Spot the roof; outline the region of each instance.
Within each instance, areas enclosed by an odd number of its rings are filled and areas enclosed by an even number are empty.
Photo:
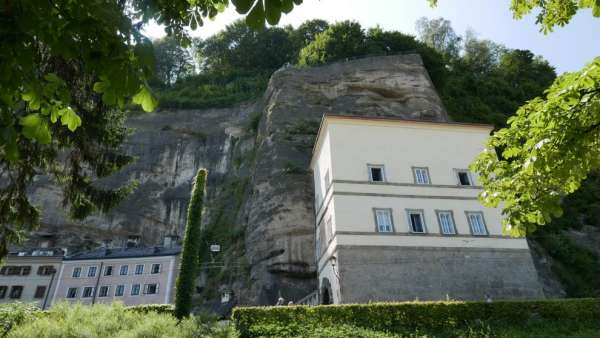
[[[485,129],[491,132],[495,126],[488,124],[445,121],[432,121],[412,119],[408,119],[395,116],[366,116],[342,114],[338,114],[324,113],[316,137],[312,152],[314,156],[319,147],[319,140],[325,125],[326,121],[331,119],[338,120],[368,121],[375,122],[386,122],[404,124],[414,124],[426,126],[428,125],[433,126],[440,126],[476,128]],[[312,166],[313,158],[310,165]]]
[[[8,253],[8,257],[64,257],[65,251],[61,248],[17,248],[12,250]]]
[[[161,256],[171,256],[178,255],[181,251],[181,247],[164,248],[166,247],[134,247],[132,248],[102,248],[91,251],[83,252],[65,257],[64,261],[79,260],[110,259],[125,258],[152,257]]]

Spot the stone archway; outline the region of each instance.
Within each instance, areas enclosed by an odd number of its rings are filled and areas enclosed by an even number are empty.
[[[321,285],[320,299],[320,303],[323,305],[333,304],[333,296],[330,282],[327,278],[323,278]]]

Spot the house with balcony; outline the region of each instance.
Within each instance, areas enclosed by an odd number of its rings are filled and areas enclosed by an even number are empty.
[[[325,115],[322,120],[313,152],[311,167],[314,176],[316,253],[320,303],[360,303],[374,301],[441,300],[451,299],[472,300],[544,297],[541,288],[526,239],[503,235],[501,209],[484,207],[477,198],[481,190],[476,173],[469,171],[468,166],[482,150],[493,127],[488,125],[442,122],[414,121],[395,118]]]
[[[57,273],[60,268],[65,251],[62,249],[41,247],[30,249],[15,249],[8,254],[0,268],[0,303],[20,302],[29,303],[34,303],[42,309],[46,309],[50,303],[51,296],[57,284]]]

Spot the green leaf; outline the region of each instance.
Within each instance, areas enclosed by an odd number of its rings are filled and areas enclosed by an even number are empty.
[[[36,140],[42,144],[47,144],[51,142],[51,134],[47,122],[38,113],[34,113],[26,116],[20,119],[19,124],[23,127],[22,134],[29,139]]]
[[[265,14],[267,22],[271,25],[275,25],[279,22],[281,15],[281,0],[265,0]]]
[[[141,105],[144,111],[149,112],[155,110],[158,104],[158,100],[154,97],[150,91],[147,86],[142,86],[137,94],[132,99],[135,104]]]
[[[19,157],[19,152],[17,143],[18,135],[16,131],[13,126],[9,126],[2,129],[2,143],[4,144],[3,148],[4,152],[3,155],[6,160],[11,161],[16,161]]]
[[[252,5],[255,0],[232,0],[232,2],[236,8],[236,11],[241,14],[245,14],[249,11],[252,6]],[[262,2],[262,0],[258,1]]]
[[[286,14],[291,12],[293,10],[294,4],[292,0],[281,0],[281,11]]]
[[[61,123],[62,125],[66,125],[71,132],[75,131],[81,124],[81,118],[74,112],[72,108],[68,107],[63,109],[62,110],[61,119]]]
[[[256,30],[258,30],[264,28],[265,24],[265,14],[263,6],[262,1],[258,1],[254,7],[250,12],[246,18],[246,22],[248,26]]]
[[[134,48],[134,53],[142,66],[149,68],[153,68],[155,63],[155,57],[153,45],[150,41],[146,41],[137,44]]]

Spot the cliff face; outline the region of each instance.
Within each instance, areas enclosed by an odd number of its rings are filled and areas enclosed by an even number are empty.
[[[312,179],[308,169],[312,147],[321,117],[324,113],[338,113],[371,116],[394,116],[406,118],[446,121],[447,115],[418,55],[399,55],[362,59],[303,69],[289,67],[275,72],[263,97],[256,102],[226,109],[167,111],[133,116],[128,123],[135,131],[124,146],[127,152],[137,157],[137,161],[105,182],[115,186],[132,179],[139,180],[139,187],[130,197],[109,214],[90,217],[80,224],[67,221],[60,207],[60,193],[48,182],[40,181],[33,189],[32,197],[43,209],[44,231],[59,234],[59,245],[81,247],[98,245],[103,238],[124,238],[128,235],[140,235],[145,245],[157,244],[165,234],[183,232],[192,179],[198,167],[206,167],[209,171],[207,206],[205,217],[207,242],[221,244],[223,249],[205,275],[208,281],[201,283],[205,290],[216,290],[221,286],[232,287],[242,304],[273,304],[279,296],[289,300],[298,300],[316,288],[316,272],[314,252],[314,215]]]

